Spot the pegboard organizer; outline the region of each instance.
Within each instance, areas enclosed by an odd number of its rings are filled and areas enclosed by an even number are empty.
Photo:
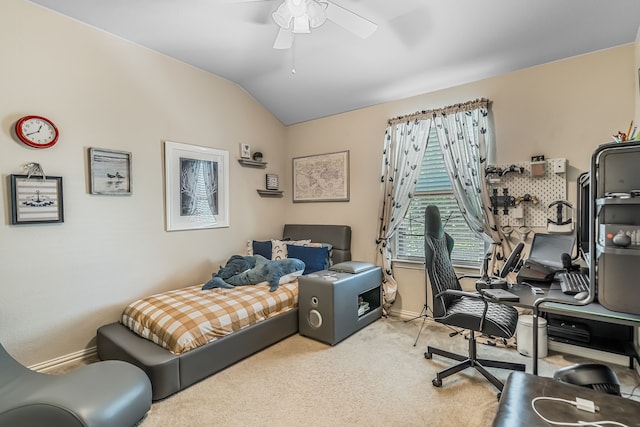
[[[508,214],[503,214],[503,207],[499,207],[495,219],[499,226],[510,226],[514,227],[525,226],[532,228],[542,227],[546,228],[549,215],[548,205],[552,202],[558,200],[566,200],[567,192],[566,173],[554,174],[555,166],[567,161],[563,159],[546,159],[545,176],[535,177],[531,176],[531,166],[530,162],[491,165],[491,167],[507,171],[512,165],[522,169],[522,173],[510,172],[502,176],[495,174],[487,174],[489,194],[493,196],[495,188],[498,196],[504,196],[504,190],[508,189],[508,196],[514,197],[518,208],[522,207],[522,218],[516,218],[513,206],[508,207]],[[532,201],[523,201],[527,194],[531,200],[538,200],[537,205]]]

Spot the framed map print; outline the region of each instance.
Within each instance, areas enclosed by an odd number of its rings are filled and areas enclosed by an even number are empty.
[[[293,202],[338,202],[349,201],[349,151],[293,158]]]

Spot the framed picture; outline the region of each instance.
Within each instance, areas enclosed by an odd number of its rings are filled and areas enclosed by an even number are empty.
[[[165,141],[165,191],[166,231],[229,227],[229,177],[228,152],[222,150],[169,141]]]
[[[132,195],[131,178],[131,153],[123,151],[109,150],[97,148],[89,148],[89,169],[91,194],[102,195]]]
[[[349,150],[333,153],[293,158],[293,202],[315,202],[338,201],[349,201]]]
[[[240,144],[240,157],[246,159],[251,159],[250,146],[249,144]]]
[[[11,198],[12,204],[12,224],[61,223],[64,221],[63,214],[63,200],[62,177],[46,176],[29,177],[26,175],[10,175]]]

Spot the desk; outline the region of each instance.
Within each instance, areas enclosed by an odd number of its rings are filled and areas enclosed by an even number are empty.
[[[568,423],[575,423],[579,420],[595,423],[607,420],[619,422],[629,426],[637,426],[640,409],[640,402],[635,401],[593,390],[589,388],[564,383],[550,378],[540,377],[520,372],[514,372],[509,375],[502,393],[496,415],[493,422],[492,427],[543,426],[552,426],[536,414],[533,410],[531,404],[532,399],[541,396],[575,401],[576,397],[592,400],[601,410],[594,414],[580,410],[567,403],[543,400],[537,402],[536,407],[544,416],[553,421]]]
[[[538,331],[538,316],[540,312],[545,312],[615,324],[631,326],[640,326],[640,315],[616,312],[607,309],[595,302],[587,304],[582,304],[572,296],[563,293],[557,281],[550,284],[535,284],[544,290],[544,294],[533,294],[529,285],[515,284],[509,291],[519,296],[520,300],[510,304],[533,310],[533,331]],[[533,374],[538,375],[538,334],[533,332]],[[636,353],[633,357],[640,363],[640,359]]]

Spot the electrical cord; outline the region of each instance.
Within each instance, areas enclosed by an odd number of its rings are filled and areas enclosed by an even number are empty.
[[[581,410],[592,413],[599,411],[599,408],[593,403],[595,402],[586,399],[578,398],[574,401],[558,398],[541,396],[532,399],[531,404],[533,411],[544,421],[552,425],[565,426],[592,426],[601,427],[607,425],[611,425],[623,427],[630,427],[625,424],[610,420],[606,420],[590,422],[586,421],[568,422],[560,422],[551,420],[543,416],[538,410],[535,405],[537,401],[544,400],[566,403],[575,406]]]
[[[635,391],[640,387],[640,384],[637,384],[631,391],[630,393],[622,393],[622,395],[626,395],[627,396],[625,397],[630,399],[636,397],[635,395]]]

